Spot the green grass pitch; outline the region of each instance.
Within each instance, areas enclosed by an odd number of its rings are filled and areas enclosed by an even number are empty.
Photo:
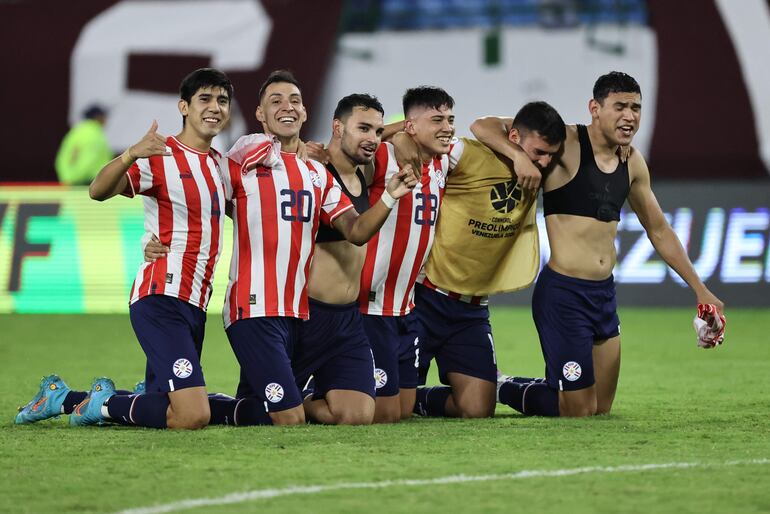
[[[65,417],[31,426],[13,426],[16,407],[31,399],[42,375],[57,371],[73,388],[87,388],[93,376],[110,375],[119,387],[130,388],[144,374],[143,354],[134,339],[127,316],[0,316],[0,360],[2,364],[0,406],[0,512],[22,513],[161,512],[221,513],[268,512],[359,513],[363,512],[686,513],[749,513],[770,511],[770,309],[728,310],[727,340],[723,347],[708,351],[697,349],[691,323],[693,311],[682,309],[622,309],[623,366],[612,415],[585,419],[529,419],[499,405],[495,419],[473,420],[416,419],[394,426],[348,427],[212,427],[196,432],[159,431],[126,427],[70,428]],[[541,376],[544,368],[529,310],[497,307],[492,312],[498,362],[504,372]],[[203,361],[210,391],[234,392],[238,370],[216,312],[211,312]]]

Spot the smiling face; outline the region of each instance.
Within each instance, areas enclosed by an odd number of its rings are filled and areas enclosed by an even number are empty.
[[[627,92],[615,92],[609,94],[602,102],[592,99],[589,103],[589,109],[593,119],[598,125],[605,139],[612,145],[629,145],[638,129],[641,116],[641,97],[639,93]]]
[[[226,125],[230,117],[230,97],[224,88],[215,86],[200,88],[191,98],[189,102],[181,98],[178,104],[179,110],[184,118],[184,125],[183,134],[188,134],[204,141],[211,141]]]
[[[419,106],[415,106],[408,112],[404,130],[412,136],[423,154],[430,157],[449,153],[450,144],[455,132],[455,117],[451,108],[445,105],[439,108]]]
[[[341,150],[351,162],[357,165],[362,165],[370,163],[374,157],[375,152],[380,143],[384,128],[383,115],[375,109],[356,106],[345,120],[334,119],[333,129],[335,137],[339,137]]]
[[[256,117],[262,124],[265,132],[276,136],[282,141],[298,137],[301,128],[307,117],[306,111],[302,101],[302,97],[299,88],[292,83],[284,82],[276,82],[267,86],[265,92],[256,112]]]

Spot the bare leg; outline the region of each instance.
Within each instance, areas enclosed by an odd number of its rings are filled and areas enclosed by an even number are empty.
[[[305,412],[308,418],[319,423],[334,425],[358,425],[371,424],[374,418],[375,402],[373,398],[366,394],[359,391],[347,390],[332,390],[327,392],[325,399],[313,400],[309,397],[304,403]]]
[[[472,418],[492,417],[494,415],[496,386],[495,382],[488,381],[455,372],[446,374],[453,392],[446,401],[446,415],[451,417]]]
[[[170,401],[166,413],[167,427],[171,429],[198,429],[203,428],[208,425],[210,418],[210,410],[208,398],[205,387],[197,386],[167,393]]]

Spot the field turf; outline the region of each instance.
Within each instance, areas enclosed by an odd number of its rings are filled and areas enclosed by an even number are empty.
[[[696,348],[690,309],[625,309],[620,311],[623,331],[623,364],[615,407],[610,415],[586,419],[529,419],[499,405],[495,419],[476,420],[416,419],[394,426],[348,427],[211,427],[194,433],[120,427],[69,428],[66,417],[29,426],[13,426],[16,408],[33,397],[41,376],[56,371],[74,388],[87,388],[94,376],[110,375],[119,387],[130,388],[144,373],[143,357],[126,316],[66,316],[0,315],[0,360],[2,364],[0,406],[0,512],[18,513],[165,512],[218,513],[268,512],[359,513],[363,512],[682,513],[770,513],[770,309],[729,310],[726,345],[707,351]],[[498,364],[507,373],[542,376],[542,359],[530,315],[527,309],[493,308]],[[211,313],[203,359],[209,390],[233,393],[237,380],[237,367],[216,314]]]

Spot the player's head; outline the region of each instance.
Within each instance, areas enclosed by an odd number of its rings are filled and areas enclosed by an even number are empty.
[[[230,117],[230,107],[234,89],[230,80],[223,72],[210,68],[201,68],[187,75],[180,84],[178,108],[183,118],[183,124],[184,130],[193,130],[201,137],[205,139],[211,139],[225,127]]]
[[[261,122],[265,132],[283,138],[290,138],[297,137],[303,124],[308,117],[303,102],[300,88],[298,82],[291,72],[284,70],[278,70],[272,72],[259,89],[259,104],[256,111],[256,118]]]
[[[83,118],[87,120],[93,120],[98,122],[103,125],[105,124],[107,116],[107,112],[105,108],[98,104],[90,104],[83,112]]]
[[[592,116],[592,123],[597,123],[607,141],[614,145],[627,145],[631,143],[634,135],[638,129],[641,116],[641,88],[635,79],[626,73],[614,71],[598,77],[593,89],[593,97],[589,102],[589,110]]]
[[[453,108],[455,100],[444,90],[438,87],[420,86],[406,91],[403,97],[403,107],[405,119],[405,131],[412,136],[424,154],[431,155],[445,154],[449,152],[451,140],[455,133]]]
[[[338,103],[334,113],[333,122],[333,138],[339,140],[341,150],[350,161],[357,165],[370,163],[381,140],[384,129],[384,109],[376,97],[366,94],[351,94],[341,99]]]
[[[541,169],[547,168],[551,162],[554,155],[558,153],[566,137],[566,129],[563,120],[557,111],[547,103],[542,101],[526,103],[518,112],[514,119],[513,124],[508,136],[509,140],[521,146],[533,163]]]

